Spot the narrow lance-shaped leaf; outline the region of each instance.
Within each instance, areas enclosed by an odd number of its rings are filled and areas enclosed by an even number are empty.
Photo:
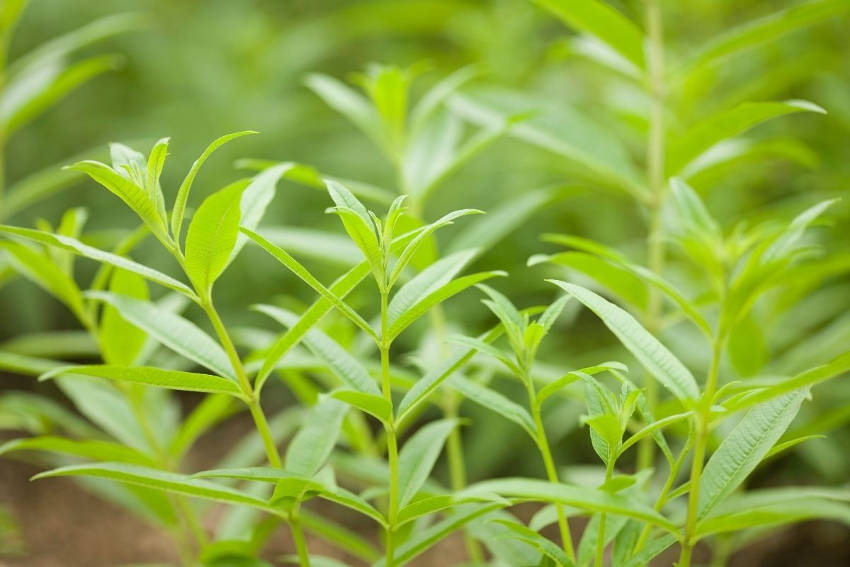
[[[129,297],[105,292],[88,292],[86,296],[107,303],[119,311],[122,317],[147,333],[165,346],[187,358],[221,375],[235,380],[235,375],[226,354],[220,345],[193,323],[170,311],[163,309],[152,303]]]
[[[790,393],[750,410],[723,440],[706,465],[700,481],[698,516],[703,517],[741,484],[782,436],[797,414],[801,404],[808,394],[808,389]]]
[[[268,252],[313,289],[326,298],[344,315],[373,338],[377,339],[377,335],[368,323],[354,310],[327,288],[302,265],[283,249],[276,246],[265,239],[258,234],[242,226],[242,232]]]
[[[67,250],[79,255],[135,273],[149,280],[181,293],[195,300],[196,296],[188,286],[169,276],[158,271],[128,259],[87,245],[74,238],[37,230],[16,227],[5,225],[0,225],[0,233],[12,234],[33,241]]]
[[[677,137],[669,146],[667,170],[670,175],[676,175],[691,162],[718,142],[737,135],[771,118],[799,112],[812,112],[825,113],[824,109],[810,102],[801,100],[791,100],[782,102],[745,102],[731,109],[722,111],[699,122]]]
[[[361,392],[368,394],[380,395],[380,391],[365,367],[355,358],[339,345],[336,341],[320,330],[315,328],[307,331],[302,340],[318,358],[325,362],[334,374],[347,385]],[[300,320],[294,313],[273,306],[259,305],[255,309],[292,329]]]
[[[630,20],[606,3],[596,0],[534,0],[537,4],[553,13],[567,24],[581,31],[592,34],[614,49],[638,68],[643,69],[645,65],[644,46],[644,38],[639,28]]]
[[[398,467],[399,467],[400,507],[406,506],[416,495],[429,476],[442,450],[444,444],[449,435],[458,424],[455,419],[445,419],[430,423],[422,427],[409,439],[405,443],[400,453]]]
[[[594,312],[618,338],[621,342],[651,374],[678,398],[683,401],[698,399],[699,389],[695,380],[690,372],[669,350],[647,331],[626,311],[585,288],[556,280],[548,280],[566,291]]]
[[[125,483],[153,488],[184,495],[233,504],[255,507],[276,515],[281,515],[283,512],[269,505],[263,500],[240,491],[183,475],[129,464],[104,462],[100,463],[68,466],[38,474],[32,479],[39,479],[64,476],[89,476],[114,480]]]
[[[212,375],[172,370],[165,370],[154,367],[105,365],[81,365],[55,369],[41,376],[41,380],[47,379],[62,375],[80,375],[97,377],[115,381],[159,387],[176,390],[228,394],[238,397],[243,397],[243,393],[233,380]]]
[[[201,167],[214,151],[226,143],[239,137],[250,134],[257,133],[253,131],[243,131],[225,135],[218,138],[211,143],[194,163],[179,188],[171,216],[171,230],[175,239],[179,241],[184,216],[189,194],[194,181]]]
[[[310,477],[317,473],[327,460],[338,439],[343,419],[347,410],[346,404],[331,398],[324,398],[312,408],[303,426],[295,436],[287,449],[284,461],[284,467],[286,471]]]

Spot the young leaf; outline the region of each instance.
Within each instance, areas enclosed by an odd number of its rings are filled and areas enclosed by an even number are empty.
[[[106,365],[86,365],[81,366],[69,366],[52,370],[41,376],[40,381],[62,375],[83,375],[136,384],[141,384],[177,390],[228,394],[238,397],[245,397],[237,385],[233,380],[212,375],[172,370],[165,370],[153,367]]]
[[[594,312],[618,338],[623,345],[630,351],[655,379],[659,381],[678,398],[683,401],[694,400],[699,396],[699,389],[691,373],[670,351],[648,332],[627,312],[585,288],[556,280],[548,280],[566,291]]]
[[[195,214],[187,232],[186,245],[185,266],[187,274],[203,299],[208,300],[213,284],[226,267],[237,240],[241,215],[240,205],[242,194],[249,183],[243,180],[234,183],[205,199]]]
[[[399,467],[400,507],[406,506],[416,495],[428,477],[441,452],[447,438],[458,424],[455,419],[444,419],[427,424],[418,430],[410,439],[406,441],[400,453],[398,467]]]
[[[195,178],[204,163],[214,151],[226,143],[239,137],[250,134],[257,133],[253,131],[243,131],[225,135],[218,138],[211,143],[194,163],[179,188],[171,216],[171,231],[175,239],[179,241],[187,202],[190,191]]]

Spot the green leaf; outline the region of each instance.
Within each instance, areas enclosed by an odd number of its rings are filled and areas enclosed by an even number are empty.
[[[254,507],[279,516],[284,513],[265,503],[265,501],[240,491],[183,475],[140,466],[118,463],[104,462],[63,467],[35,475],[32,480],[64,476],[90,476],[109,479],[130,484],[152,488],[174,493],[232,504]]]
[[[670,140],[667,161],[667,171],[669,175],[676,175],[690,163],[717,143],[737,135],[769,119],[798,112],[809,112],[826,113],[822,108],[810,102],[801,100],[789,100],[782,102],[744,102],[733,108],[719,112],[693,125],[674,139]]]
[[[534,0],[538,5],[550,11],[570,26],[580,31],[594,35],[619,53],[639,69],[643,69],[646,65],[644,51],[645,40],[641,31],[633,22],[606,3],[596,0]]]
[[[331,371],[342,381],[347,385],[360,392],[377,396],[382,394],[367,369],[354,357],[339,345],[336,341],[320,330],[314,328],[307,331],[303,336],[302,340],[315,355],[326,364]],[[269,316],[292,329],[298,324],[299,318],[294,314],[286,310],[272,306],[264,305],[259,305],[254,308],[264,314]]]
[[[72,169],[83,172],[124,201],[140,218],[160,241],[167,246],[172,242],[166,227],[164,217],[160,216],[156,202],[151,199],[145,188],[141,186],[124,171],[118,171],[100,162],[86,160],[68,166]]]
[[[355,311],[320,282],[302,265],[284,250],[274,245],[259,235],[243,227],[241,231],[258,244],[314,290],[330,301],[339,311],[353,322],[362,330],[377,340],[377,335],[370,325]]]
[[[578,380],[583,379],[582,375],[587,375],[592,376],[599,373],[607,371],[615,370],[627,372],[628,368],[624,365],[618,362],[611,361],[597,365],[583,368],[569,372],[560,378],[551,382],[539,390],[536,395],[536,402],[539,409],[549,397],[556,394],[566,386]]]
[[[349,236],[363,253],[369,262],[377,280],[380,281],[383,276],[383,255],[380,248],[373,221],[363,204],[346,188],[341,184],[332,180],[326,180],[326,184],[329,194],[336,206],[333,210],[339,215]]]
[[[491,88],[480,88],[453,95],[450,99],[451,109],[471,122],[491,128],[501,128],[511,117],[534,115],[510,125],[510,135],[566,158],[597,179],[611,186],[641,198],[648,197],[649,191],[621,139],[582,112],[564,105],[562,100],[556,106],[552,101],[533,97],[518,92]]]
[[[468,400],[496,413],[520,426],[530,435],[532,439],[536,439],[536,427],[533,419],[526,409],[497,392],[478,383],[456,374],[449,378],[448,385],[460,393]]]
[[[687,64],[691,69],[720,62],[723,58],[735,55],[743,51],[771,41],[783,35],[840,15],[850,10],[850,6],[842,0],[816,0],[799,4],[770,14],[762,18],[751,21],[732,28],[714,38],[701,48]]]
[[[265,226],[260,229],[260,236],[276,246],[288,251],[295,256],[312,258],[328,264],[333,264],[348,268],[355,266],[365,259],[357,246],[346,236],[321,230],[316,230],[308,228],[284,226]]]
[[[402,399],[397,409],[397,422],[401,423],[414,414],[415,409],[429,397],[439,386],[443,382],[467,363],[475,354],[476,348],[466,348],[440,363],[414,383]],[[480,336],[476,339],[486,343],[494,341],[502,332],[501,325]]]
[[[436,462],[449,435],[458,426],[457,419],[444,419],[429,423],[421,428],[409,439],[405,443],[399,455],[399,489],[400,507],[406,506],[416,495],[429,476]]]
[[[353,390],[336,390],[328,394],[332,397],[344,402],[373,416],[382,422],[387,422],[392,415],[392,405],[388,400],[381,396]]]
[[[137,360],[147,340],[147,334],[122,316],[119,310],[107,303],[104,307],[98,331],[98,340],[103,359],[108,364],[127,366],[131,365]],[[110,293],[144,301],[148,300],[148,290],[145,280],[136,274],[122,270],[115,270],[112,276],[109,289]]]
[[[243,180],[236,182],[213,194],[203,201],[194,216],[187,232],[185,263],[186,272],[202,298],[208,299],[214,282],[221,274],[228,263],[238,237],[241,214],[240,206],[242,195],[248,184]]]
[[[758,389],[753,393],[742,397],[723,405],[729,411],[736,411],[771,400],[802,388],[809,388],[850,371],[850,352],[846,352],[828,363],[805,371],[792,377],[766,383],[764,388]],[[747,382],[748,387],[759,387],[759,382],[754,379]]]
[[[16,227],[5,225],[0,225],[0,233],[10,234],[51,246],[70,251],[76,254],[122,269],[135,273],[149,280],[181,293],[194,300],[196,296],[188,286],[158,271],[123,257],[86,245],[74,238],[37,230]]]
[[[14,132],[43,113],[66,95],[91,79],[105,72],[116,69],[122,60],[115,56],[96,56],[67,66],[60,60],[45,61],[41,67],[34,66],[11,73],[0,93],[0,123],[6,136]]]
[[[433,546],[438,542],[447,537],[468,523],[504,505],[496,502],[496,504],[469,505],[444,519],[422,530],[418,530],[406,541],[396,549],[394,559],[396,564],[404,564]],[[386,563],[383,558],[374,563],[374,567],[385,567]]]
[[[118,310],[123,318],[143,330],[153,338],[177,353],[213,371],[217,374],[235,380],[235,374],[226,353],[218,343],[193,323],[172,312],[145,301],[106,292],[88,292],[86,296],[105,302]]]
[[[727,346],[730,359],[736,371],[742,376],[751,376],[758,373],[766,364],[770,356],[763,331],[750,313],[735,324],[730,331]]]
[[[518,540],[522,541],[536,548],[542,553],[555,561],[557,565],[565,567],[573,567],[575,563],[571,561],[564,551],[553,542],[530,528],[516,521],[498,519],[494,521],[504,526],[510,530]]]
[[[652,508],[633,499],[584,486],[574,486],[524,478],[505,478],[475,483],[465,490],[470,493],[479,490],[500,495],[504,497],[526,501],[538,501],[562,504],[596,512],[602,512],[639,519],[673,533],[678,533],[677,525],[660,514]]]
[[[416,252],[429,236],[441,227],[449,225],[453,223],[454,219],[471,214],[483,214],[483,211],[472,209],[462,209],[447,214],[436,221],[425,226],[421,230],[408,244],[394,265],[390,276],[388,285],[392,287],[399,277],[404,269],[413,258]]]
[[[439,259],[412,278],[395,293],[388,306],[388,321],[390,325],[403,313],[412,307],[416,302],[447,283],[459,273],[474,256],[474,251],[462,251]]]
[[[412,306],[390,322],[389,335],[390,340],[394,339],[405,329],[425,314],[428,310],[470,287],[488,279],[508,275],[502,271],[490,271],[473,274],[455,279],[428,293],[422,297]]]
[[[484,304],[494,313],[501,323],[510,341],[512,347],[515,353],[519,354],[523,353],[524,345],[524,336],[526,328],[526,320],[507,297],[486,285],[478,285],[479,289],[483,290],[490,298],[490,301],[484,301]]]
[[[326,462],[338,439],[343,418],[348,410],[347,405],[331,398],[326,398],[321,400],[312,408],[302,427],[295,436],[287,448],[284,460],[284,470],[309,477],[317,473]]]
[[[279,362],[293,346],[295,346],[318,321],[333,308],[333,303],[327,298],[323,296],[318,299],[302,314],[297,323],[291,326],[289,330],[279,337],[270,348],[255,381],[255,390],[259,391]],[[342,299],[355,288],[370,273],[370,267],[368,263],[364,262],[353,268],[341,276],[329,286],[329,291]]]
[[[647,287],[641,279],[625,268],[612,264],[605,260],[583,252],[564,252],[545,257],[546,261],[567,267],[582,273],[592,278],[609,291],[624,301],[641,310],[646,310],[649,296]],[[540,257],[533,257],[534,263],[540,262]]]
[[[5,251],[15,270],[35,283],[62,302],[73,312],[76,317],[83,321],[87,320],[80,291],[76,284],[71,277],[60,269],[52,259],[21,243],[3,240],[0,244],[0,250]]]
[[[175,239],[179,241],[184,216],[189,194],[194,181],[200,169],[213,152],[220,147],[230,141],[245,135],[257,133],[253,131],[242,131],[222,136],[213,141],[193,164],[190,170],[184,179],[179,188],[171,216],[171,231]]]
[[[719,503],[741,485],[780,438],[798,413],[801,404],[808,394],[808,390],[798,390],[751,409],[723,440],[706,465],[700,480],[700,486],[698,514],[700,518],[704,517]]]
[[[381,554],[368,539],[344,527],[306,509],[301,509],[300,518],[305,530],[315,534],[334,546],[347,552],[369,563],[378,560]]]
[[[108,365],[83,365],[79,366],[69,366],[52,370],[41,376],[40,381],[62,375],[85,375],[123,382],[153,386],[177,390],[228,394],[242,398],[244,394],[233,380],[212,375],[172,370],[165,370],[153,367]]]
[[[515,374],[520,374],[521,372],[516,363],[496,347],[478,338],[462,336],[451,336],[446,339],[449,342],[466,346],[479,352],[486,354],[502,363],[506,368]]]
[[[318,74],[312,74],[307,77],[305,84],[325,101],[332,108],[350,120],[372,139],[380,147],[384,147],[383,135],[379,117],[375,109],[366,98],[336,79],[326,75]]]
[[[695,380],[690,372],[668,349],[649,333],[626,311],[585,288],[556,280],[548,280],[566,291],[594,312],[648,371],[657,380],[682,401],[695,400],[699,397],[699,389]]]
[[[149,465],[153,463],[150,458],[135,449],[114,442],[90,439],[77,440],[54,436],[41,436],[28,438],[14,439],[0,445],[0,455],[5,455],[12,452],[23,451],[45,451],[99,460],[107,460]]]
[[[464,226],[450,241],[446,249],[446,254],[452,254],[461,250],[476,249],[480,253],[489,249],[506,236],[521,226],[533,214],[542,207],[557,197],[561,196],[566,192],[561,188],[545,188],[520,193],[508,201],[488,210],[485,215],[471,219]]]

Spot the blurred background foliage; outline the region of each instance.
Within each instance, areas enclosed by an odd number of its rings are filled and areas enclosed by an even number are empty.
[[[459,1],[85,0],[81,1],[31,0],[9,48],[10,61],[47,40],[106,15],[127,12],[141,13],[147,25],[80,50],[74,57],[106,52],[120,54],[121,66],[89,82],[5,141],[5,172],[7,188],[34,172],[83,158],[103,159],[108,141],[122,141],[146,152],[158,137],[172,136],[171,155],[162,178],[167,200],[207,142],[226,132],[253,129],[261,133],[223,147],[205,166],[196,185],[197,199],[246,174],[233,167],[238,157],[303,162],[327,173],[398,191],[393,166],[365,136],[303,84],[309,73],[320,72],[347,81],[371,62],[424,69],[412,84],[414,100],[440,79],[466,65],[475,64],[481,73],[464,90],[493,84],[535,96],[551,107],[571,110],[611,137],[639,176],[644,169],[649,101],[643,89],[627,76],[616,75],[583,55],[573,33],[540,8],[521,0]],[[745,100],[807,99],[824,107],[829,115],[805,113],[769,122],[745,136],[758,150],[695,173],[689,179],[727,231],[743,218],[752,224],[772,214],[787,219],[809,204],[846,193],[850,177],[850,20],[846,13],[719,62],[679,90],[685,95],[671,100],[673,129]],[[532,253],[555,251],[538,237],[548,231],[594,238],[643,260],[647,219],[636,201],[561,155],[505,135],[442,183],[426,204],[426,220],[463,206],[488,210],[539,187],[564,186],[564,191],[480,260],[481,268],[506,268],[512,276],[498,285],[521,307],[550,301],[555,294],[542,279],[556,268],[524,267]],[[829,290],[778,322],[769,347],[791,372],[828,359],[850,341],[850,281],[830,279]],[[726,29],[792,5],[784,0],[667,0],[663,5],[667,55],[671,69],[687,61],[703,44]],[[218,303],[232,324],[264,324],[246,308],[258,298],[292,295],[307,301],[312,294],[257,250],[248,248],[218,287]],[[89,231],[130,230],[137,224],[131,213],[91,181],[79,181],[60,194],[14,214],[9,223],[28,227],[43,217],[55,225],[66,208],[83,205],[90,210]],[[0,288],[0,340],[23,332],[72,327],[74,321],[64,307],[21,279]],[[282,181],[263,224],[338,231],[336,219],[322,213],[329,202],[325,193]],[[524,443],[520,432],[504,421],[471,408],[475,418],[489,424],[470,431],[499,440],[499,452],[489,443],[468,442],[470,478],[507,472],[525,473],[509,440]],[[614,342],[590,316],[567,326],[541,359],[570,360],[570,367],[605,359],[597,345]],[[791,459],[805,458],[826,479],[847,478],[850,460],[840,454],[846,435],[804,444]],[[850,388],[836,383],[830,397],[818,397],[804,410],[808,416],[830,415],[838,427],[847,421]],[[490,320],[474,294],[448,305],[452,318],[477,331]],[[826,245],[839,252],[850,246],[850,203],[845,199],[832,210],[835,223]],[[809,337],[823,336],[802,351],[781,335],[815,311],[825,313],[810,324]],[[580,443],[561,442],[569,463],[592,458],[583,433]],[[553,438],[577,425],[577,415],[550,414]],[[638,23],[644,8],[639,0],[611,2]],[[154,266],[163,260],[151,241],[136,256]],[[686,339],[670,337],[671,341],[688,351]],[[316,267],[325,279],[338,274]],[[94,267],[80,261],[81,274]]]

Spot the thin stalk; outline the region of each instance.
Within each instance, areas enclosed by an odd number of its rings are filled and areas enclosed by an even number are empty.
[[[296,506],[290,514],[288,522],[290,527],[292,537],[297,553],[299,560],[300,567],[310,567],[310,561],[309,552],[308,550],[298,514],[298,507]]]
[[[649,268],[652,272],[660,275],[663,269],[665,257],[665,245],[661,235],[662,224],[661,217],[666,190],[665,173],[665,129],[664,120],[666,89],[664,74],[663,31],[661,12],[658,0],[646,0],[646,13],[649,48],[649,74],[648,89],[651,100],[651,108],[646,159],[646,172],[650,187],[651,197],[647,203],[649,218],[649,230],[647,243]],[[648,306],[645,325],[649,333],[656,334],[661,329],[662,310],[662,296],[655,286],[650,286]],[[638,451],[638,469],[643,470],[652,466],[655,455],[655,446],[652,438],[648,437],[640,443]],[[658,384],[649,376],[645,383],[647,401],[650,411],[654,414],[659,398]]]
[[[607,514],[603,512],[600,515],[600,519],[598,527],[597,535],[595,559],[595,567],[602,567],[605,547],[605,534]],[[610,451],[609,458],[606,467],[605,481],[606,483],[610,481],[613,475],[614,455],[616,455],[618,451]]]
[[[693,441],[693,436],[689,436],[688,440],[678,456],[672,465],[667,479],[656,501],[654,508],[659,513],[667,502],[674,483],[689,452]],[[650,525],[645,525],[635,545],[633,552],[635,554],[641,550],[646,542],[650,532]]]
[[[398,446],[393,414],[391,413],[385,424],[388,462],[390,473],[388,515],[388,525],[386,531],[386,567],[394,567],[394,532],[398,514],[399,502],[399,477]],[[382,392],[385,399],[392,405],[392,397],[389,364],[389,354],[391,343],[387,338],[388,334],[388,290],[382,287],[380,291],[381,297],[380,317],[381,321],[381,342],[379,346],[381,361],[381,372]]]
[[[227,354],[244,394],[249,398],[248,406],[257,430],[262,440],[269,464],[276,468],[282,468],[282,461],[271,434],[267,419],[260,404],[258,394],[254,392],[236,348],[211,300],[208,298],[201,301],[200,305],[207,315],[215,330],[221,344]],[[301,528],[297,506],[290,513],[287,521],[299,558],[300,567],[310,567],[309,555]]]
[[[535,424],[536,443],[541,454],[548,480],[553,483],[560,482],[545,432],[539,406],[536,400],[536,392],[530,377],[526,372],[521,378],[527,389],[530,406]],[[555,505],[557,511],[559,531],[564,551],[571,560],[575,562],[575,557],[570,530],[563,508],[559,503]]]
[[[688,502],[687,516],[679,563],[679,567],[689,567],[694,543],[693,538],[696,531],[700,490],[700,482],[704,464],[708,439],[710,433],[709,428],[710,410],[713,398],[717,388],[719,362],[723,345],[723,334],[721,330],[714,342],[711,364],[706,382],[705,390],[695,417],[695,431],[694,452],[690,477],[690,484]],[[722,321],[719,328],[723,329]]]

